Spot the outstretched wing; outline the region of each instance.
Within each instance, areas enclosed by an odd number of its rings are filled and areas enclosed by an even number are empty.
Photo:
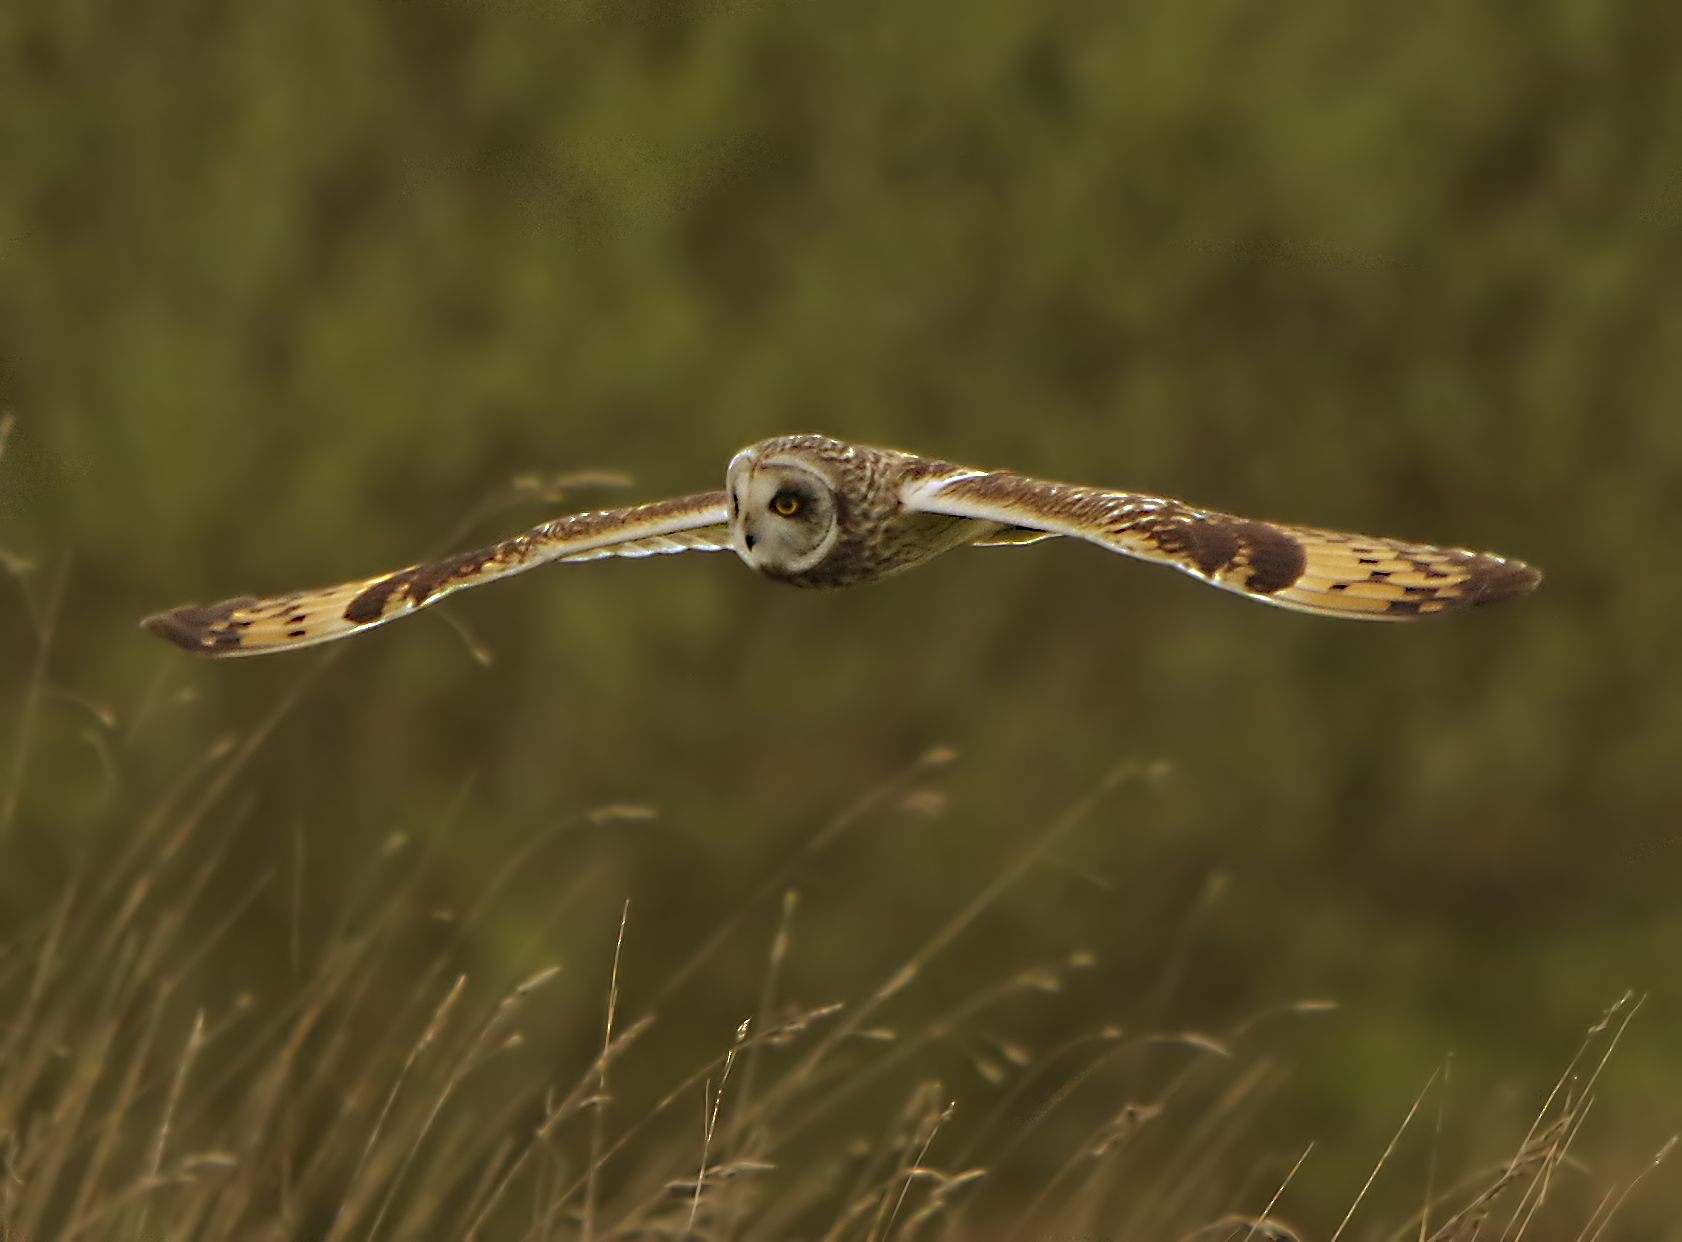
[[[1024,542],[1036,531],[1085,539],[1111,550],[1173,566],[1212,584],[1277,606],[1335,617],[1378,620],[1405,620],[1521,596],[1537,587],[1542,573],[1521,561],[1471,551],[1253,520],[1194,508],[1172,499],[1033,480],[1007,471],[984,472],[955,469],[948,474],[907,483],[901,499],[911,509],[1002,523],[1006,530],[977,542]]]
[[[262,598],[242,597],[207,606],[189,605],[146,618],[141,626],[189,651],[212,656],[242,656],[299,648],[326,642],[401,617],[454,591],[499,579],[551,561],[578,561],[610,556],[636,557],[690,550],[716,551],[729,548],[728,501],[724,492],[711,492],[628,508],[566,515],[490,546],[372,578],[321,589]]]

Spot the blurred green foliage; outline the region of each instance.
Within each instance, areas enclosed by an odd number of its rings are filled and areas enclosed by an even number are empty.
[[[721,556],[555,569],[447,606],[495,662],[430,617],[354,641],[318,676],[244,774],[238,850],[256,876],[305,858],[305,899],[327,901],[392,832],[440,836],[439,906],[461,903],[529,835],[608,801],[657,806],[658,820],[581,828],[474,947],[493,972],[564,956],[580,1007],[596,1006],[622,900],[632,903],[623,984],[632,1007],[825,818],[935,742],[957,747],[944,815],[871,821],[807,871],[791,969],[807,1001],[866,985],[996,873],[1025,837],[1127,755],[1168,760],[1172,776],[1101,814],[952,951],[918,1003],[937,1009],[993,976],[1081,948],[1098,957],[1079,994],[1013,1018],[1016,1038],[1044,1047],[1081,1024],[1213,1026],[1303,995],[1339,999],[1298,1064],[1280,1132],[1347,1136],[1300,1175],[1304,1218],[1331,1220],[1428,1073],[1451,1048],[1474,1082],[1538,1085],[1625,986],[1652,996],[1603,1085],[1630,1151],[1651,1151],[1681,1117],[1682,585],[1682,11],[1661,0],[1481,0],[1387,6],[982,1],[847,5],[316,0],[13,0],[0,10],[0,390],[19,427],[0,471],[0,546],[36,561],[35,606],[68,565],[49,675],[0,899],[24,912],[103,812],[158,786],[222,732],[247,729],[320,658],[200,665],[133,629],[158,607],[358,577],[541,519],[532,504],[458,527],[514,475],[605,467],[635,474],[634,490],[569,496],[580,507],[717,486],[731,451],[766,434],[812,430],[1051,477],[1158,491],[1241,513],[1484,547],[1533,560],[1550,575],[1534,600],[1435,625],[1366,628],[1275,612],[1079,546],[956,553],[907,578],[836,597],[782,591]],[[720,1046],[755,997],[773,901],[660,1027],[671,1051]],[[282,891],[260,900],[276,933],[227,952],[228,990],[282,968],[290,907]],[[27,609],[0,609],[0,694],[16,718],[35,648]]]

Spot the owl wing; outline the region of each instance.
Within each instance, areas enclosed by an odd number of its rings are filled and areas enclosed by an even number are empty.
[[[567,515],[478,550],[461,553],[380,576],[321,589],[260,598],[242,597],[207,606],[188,605],[144,619],[143,628],[191,652],[213,656],[242,656],[299,648],[331,641],[408,614],[452,592],[523,572],[547,562],[587,560],[611,556],[637,557],[692,550],[715,551],[729,548],[728,499],[724,492],[711,492],[621,509]]]
[[[1249,519],[1197,509],[1172,499],[1035,480],[1006,471],[981,472],[953,468],[945,474],[909,481],[900,498],[908,508],[1002,524],[975,543],[1028,542],[1035,531],[1081,538],[1117,552],[1173,566],[1211,584],[1277,606],[1334,617],[1376,620],[1405,620],[1522,596],[1537,587],[1542,573],[1523,562],[1484,553]]]

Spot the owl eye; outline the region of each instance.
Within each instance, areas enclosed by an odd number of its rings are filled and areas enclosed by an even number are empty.
[[[792,517],[802,509],[802,499],[798,493],[787,490],[776,492],[770,503],[771,510],[779,516]]]

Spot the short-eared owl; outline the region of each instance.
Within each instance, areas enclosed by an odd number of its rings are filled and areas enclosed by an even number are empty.
[[[859,446],[812,434],[767,439],[738,453],[727,468],[726,489],[620,509],[564,516],[485,548],[332,588],[174,609],[145,619],[144,628],[194,653],[236,656],[311,646],[395,619],[456,591],[549,563],[696,550],[733,550],[749,566],[770,578],[805,588],[844,587],[896,574],[957,546],[1019,544],[1057,536],[1083,538],[1109,550],[1171,565],[1209,583],[1277,606],[1328,616],[1377,620],[1407,620],[1520,596],[1534,590],[1542,575],[1524,562],[1480,553],[1241,518],[1135,493],[1039,481],[1008,471],[984,471],[897,451]]]

